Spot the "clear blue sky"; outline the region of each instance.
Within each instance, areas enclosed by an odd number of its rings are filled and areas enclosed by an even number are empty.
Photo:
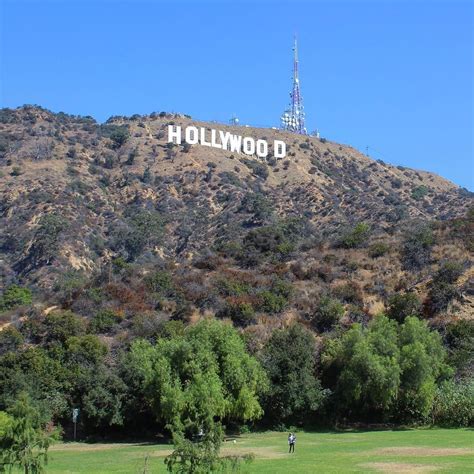
[[[469,1],[315,1],[311,2],[177,1],[43,1],[3,0],[1,48],[1,106],[14,107],[27,103],[38,104],[53,110],[93,116],[101,122],[113,115],[143,114],[161,110],[183,112],[204,120],[226,121],[234,113],[246,124],[278,126],[280,114],[288,105],[291,82],[293,32],[297,32],[300,45],[300,75],[309,131],[319,128],[323,136],[364,150],[369,145],[369,154],[392,163],[434,171],[469,189],[474,189],[473,114],[473,3]]]

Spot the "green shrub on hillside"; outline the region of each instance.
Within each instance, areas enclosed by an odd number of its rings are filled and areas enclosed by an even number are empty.
[[[11,285],[4,291],[0,297],[0,311],[12,309],[18,306],[32,304],[32,294],[30,289],[16,285]]]
[[[419,316],[422,311],[421,302],[415,293],[398,293],[389,297],[388,302],[387,316],[390,318],[395,320],[400,323],[403,323],[408,316]]]
[[[341,236],[338,241],[338,245],[343,248],[357,248],[365,245],[370,234],[370,226],[366,223],[360,222],[350,229],[345,231]]]

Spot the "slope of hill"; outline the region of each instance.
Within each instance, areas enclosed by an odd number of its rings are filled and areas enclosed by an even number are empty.
[[[115,117],[100,125],[91,118],[52,113],[39,107],[26,106],[14,110],[4,109],[0,112],[0,283],[4,288],[14,283],[29,284],[53,303],[66,274],[76,273],[82,282],[112,269],[116,273],[135,264],[144,275],[156,267],[169,269],[175,279],[194,280],[197,288],[183,290],[184,299],[197,313],[209,310],[218,313],[231,295],[222,293],[209,303],[200,301],[206,293],[215,294],[215,273],[256,285],[255,279],[279,275],[294,286],[290,304],[273,311],[291,318],[307,317],[322,294],[336,295],[346,308],[346,315],[356,307],[370,316],[384,309],[391,294],[413,288],[426,300],[431,279],[443,261],[455,261],[462,266],[464,309],[470,315],[473,303],[469,292],[470,242],[471,221],[464,219],[472,202],[472,194],[437,175],[375,161],[348,146],[271,129],[233,127],[195,121],[185,116],[160,113],[147,116]],[[285,140],[288,146],[287,158],[277,160],[272,155],[265,160],[198,145],[171,145],[167,143],[167,124],[221,129],[258,138]],[[432,243],[415,245],[412,256],[407,256],[411,234],[423,240],[423,224],[436,234]],[[68,298],[63,295],[62,304],[71,306],[83,289],[77,287]],[[256,304],[258,316],[263,320],[269,312]],[[116,309],[123,310],[123,303],[117,302]],[[152,310],[152,304],[141,309]]]

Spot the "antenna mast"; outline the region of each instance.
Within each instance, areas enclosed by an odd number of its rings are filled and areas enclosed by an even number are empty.
[[[289,107],[283,114],[281,117],[281,128],[299,134],[307,134],[305,126],[305,116],[303,102],[300,89],[298,65],[299,63],[298,59],[297,40],[295,34],[294,41],[294,45],[293,50],[294,54],[293,63],[293,87],[290,96],[291,99]]]

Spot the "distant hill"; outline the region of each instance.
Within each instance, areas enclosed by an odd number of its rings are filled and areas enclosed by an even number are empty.
[[[386,309],[390,295],[409,290],[417,291],[429,317],[446,313],[473,317],[472,277],[472,194],[436,174],[375,161],[349,146],[307,136],[300,136],[272,129],[237,127],[195,121],[183,115],[159,113],[146,116],[114,117],[99,125],[94,119],[50,112],[38,106],[0,110],[0,288],[16,283],[34,288],[39,302],[62,305],[86,316],[96,311],[92,298],[84,296],[90,289],[115,282],[118,287],[110,290],[108,305],[130,317],[137,312],[156,311],[156,304],[146,298],[124,301],[123,288],[127,287],[142,296],[144,277],[159,268],[167,273],[180,292],[162,296],[161,310],[175,318],[179,308],[186,308],[187,319],[209,312],[233,318],[232,312],[224,312],[232,297],[251,303],[252,298],[239,291],[222,290],[221,279],[266,287],[268,278],[276,275],[294,288],[284,301],[254,305],[255,315],[248,319],[258,326],[295,318],[310,321],[317,301],[329,293],[344,305],[347,320],[362,320]],[[285,140],[288,146],[288,156],[280,161],[271,156],[265,160],[198,145],[167,145],[167,128],[169,124],[215,128],[258,138]],[[449,299],[449,306],[434,310],[428,302],[431,280],[443,263],[454,261],[462,267],[456,298]],[[431,232],[433,241],[423,241],[425,232]],[[269,323],[268,314],[280,314]]]

